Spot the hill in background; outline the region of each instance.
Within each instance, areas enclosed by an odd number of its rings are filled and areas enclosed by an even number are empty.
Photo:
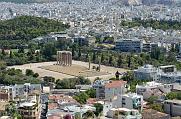
[[[32,16],[21,16],[10,20],[0,21],[0,40],[30,40],[39,36],[47,34],[51,32],[58,32],[66,30],[68,27],[69,29],[69,25],[65,24],[64,24],[61,22],[56,20],[52,20],[45,18],[36,17]]]

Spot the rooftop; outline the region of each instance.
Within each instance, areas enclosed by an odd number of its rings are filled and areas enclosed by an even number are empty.
[[[167,100],[164,102],[173,103],[181,104],[181,100],[177,100],[173,99],[175,100]]]
[[[175,67],[175,65],[167,65],[165,66],[160,66],[160,68],[166,68],[171,67]]]
[[[153,72],[157,71],[157,67],[156,69],[153,65],[147,64],[143,66],[138,68],[138,69],[134,70],[136,71],[143,72]]]
[[[150,81],[152,82],[148,82],[141,85],[137,85],[136,88],[141,88],[139,87],[144,88],[142,87],[151,88],[149,87],[153,88],[151,87],[157,87],[164,84],[160,83],[158,83],[154,81]]]
[[[139,98],[143,96],[139,95],[135,94],[137,93],[127,93],[129,94],[125,94],[122,96],[126,97],[135,98]]]
[[[115,111],[120,111],[125,112],[138,111],[138,110],[131,109],[125,108],[113,108],[110,110]]]
[[[20,107],[31,107],[35,105],[36,105],[36,103],[26,102],[23,103],[22,104],[21,102]]]
[[[48,107],[49,110],[56,109],[58,108],[58,104],[56,103],[50,103],[49,102]]]
[[[105,87],[108,88],[118,88],[122,86],[124,86],[124,84],[128,83],[125,81],[119,80],[121,81],[110,81],[109,83],[105,84]]]
[[[142,40],[137,38],[133,38],[131,39],[120,39],[116,42],[118,42],[131,41],[142,41]]]
[[[145,109],[144,111],[143,109],[142,117],[143,115],[144,119],[161,119],[162,118],[163,119],[168,116],[170,115],[160,112],[156,111],[157,110],[149,109]]]

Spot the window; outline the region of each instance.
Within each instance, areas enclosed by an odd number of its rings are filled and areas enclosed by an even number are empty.
[[[125,100],[125,98],[122,98],[122,105],[126,105]]]
[[[29,115],[29,113],[28,112],[24,112],[24,115]]]

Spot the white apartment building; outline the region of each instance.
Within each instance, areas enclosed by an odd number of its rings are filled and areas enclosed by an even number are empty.
[[[126,86],[127,83],[124,81],[120,80],[118,81],[110,81],[109,83],[105,84],[105,99],[109,101],[112,101],[115,96],[126,94],[124,93],[127,91]]]
[[[157,80],[157,75],[158,69],[156,68],[152,65],[147,64],[143,66],[138,68],[137,70],[134,70],[134,76],[136,79],[145,80]]]
[[[31,95],[33,96],[28,96],[25,102],[20,102],[18,105],[17,111],[18,109],[19,114],[21,114],[23,119],[38,119],[40,118],[41,110],[40,96],[38,95]]]
[[[122,52],[138,52],[136,53],[142,52],[143,46],[143,41],[139,39],[135,38],[133,39],[121,39],[117,41],[116,40],[116,45],[115,49]]]
[[[151,80],[156,81],[161,83],[165,83],[168,84],[177,82],[181,81],[181,72],[178,72],[175,66],[173,65],[161,66],[157,68],[152,65],[147,65],[149,64],[145,65],[141,67],[140,67],[136,70],[134,70],[134,76],[136,79],[145,80]]]
[[[109,81],[97,80],[95,83],[94,81],[93,88],[97,89],[96,90],[96,98],[108,100],[106,101],[112,101],[114,97],[118,95],[125,94],[125,93],[127,90],[126,86],[127,82],[121,80],[117,81]]]
[[[34,84],[27,83],[23,84],[17,84],[9,86],[0,86],[0,90],[7,90],[8,92],[8,93],[10,100],[14,100],[14,99],[25,95],[31,93],[36,90],[39,91],[41,91],[41,84]]]
[[[130,93],[126,94],[117,96],[117,99],[114,99],[113,104],[113,108],[122,108],[135,109],[141,111],[142,111],[143,107],[143,96],[141,95],[139,95],[135,93]]]
[[[170,83],[174,83],[180,81],[181,81],[181,72],[175,72],[165,73],[161,72],[157,75],[158,79],[157,81],[163,83],[168,83],[166,84]]]

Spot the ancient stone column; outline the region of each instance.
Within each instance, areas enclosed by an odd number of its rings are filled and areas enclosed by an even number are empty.
[[[72,64],[72,53],[69,51],[57,51],[57,65],[66,66],[71,66]]]

